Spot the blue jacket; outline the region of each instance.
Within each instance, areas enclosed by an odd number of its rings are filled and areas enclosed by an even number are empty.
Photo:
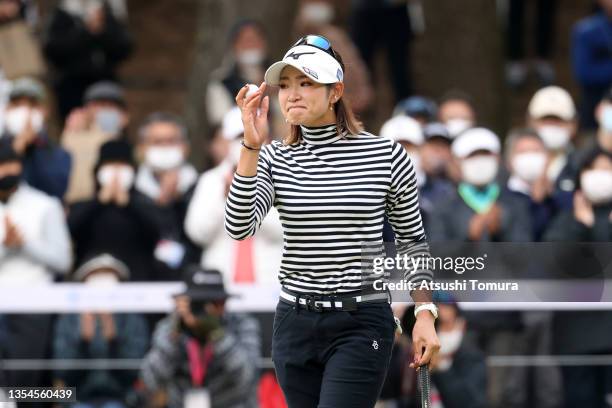
[[[602,12],[577,22],[573,29],[572,36],[572,57],[574,72],[577,79],[580,84],[585,87],[601,87],[607,89],[612,83],[612,20]]]
[[[69,180],[72,162],[70,154],[62,148],[51,142],[47,134],[43,131],[37,138],[26,150],[23,157],[23,179],[31,186],[61,200],[66,192]],[[11,135],[6,134],[3,137],[13,138]]]

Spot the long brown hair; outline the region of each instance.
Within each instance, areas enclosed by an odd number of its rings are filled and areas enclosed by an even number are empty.
[[[363,130],[363,125],[356,117],[348,102],[344,96],[342,96],[333,105],[336,118],[336,126],[339,134],[346,130],[349,134],[357,134]],[[283,145],[289,145],[299,143],[302,139],[302,132],[299,125],[291,125],[290,132],[287,137],[283,139]],[[345,78],[346,76],[345,67],[341,56],[338,51],[334,51],[338,61],[343,71]],[[327,84],[326,86],[329,91],[334,84]]]

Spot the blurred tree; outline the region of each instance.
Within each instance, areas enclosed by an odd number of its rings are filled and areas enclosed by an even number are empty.
[[[492,128],[499,132],[505,128],[508,117],[506,90],[503,79],[503,62],[504,54],[502,33],[496,13],[496,2],[488,0],[474,0],[470,1],[451,1],[423,2],[426,25],[426,32],[416,44],[412,57],[416,77],[417,91],[438,97],[451,88],[459,88],[473,96],[481,124]]]

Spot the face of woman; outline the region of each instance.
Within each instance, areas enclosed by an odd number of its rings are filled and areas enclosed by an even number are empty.
[[[279,86],[279,101],[283,115],[289,123],[294,125],[317,126],[329,125],[335,122],[335,114],[334,110],[330,110],[330,104],[338,99],[338,88],[342,88],[337,83],[331,90],[325,85],[315,82],[306,76],[297,69],[291,66],[287,66],[283,70],[281,74]]]

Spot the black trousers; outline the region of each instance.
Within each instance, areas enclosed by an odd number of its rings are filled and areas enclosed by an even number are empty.
[[[392,311],[388,303],[374,303],[360,304],[358,310],[349,312],[333,311],[315,312],[279,302],[277,306],[273,327],[272,354],[278,380],[290,408],[370,408],[374,407],[386,376],[392,349],[395,327]]]

